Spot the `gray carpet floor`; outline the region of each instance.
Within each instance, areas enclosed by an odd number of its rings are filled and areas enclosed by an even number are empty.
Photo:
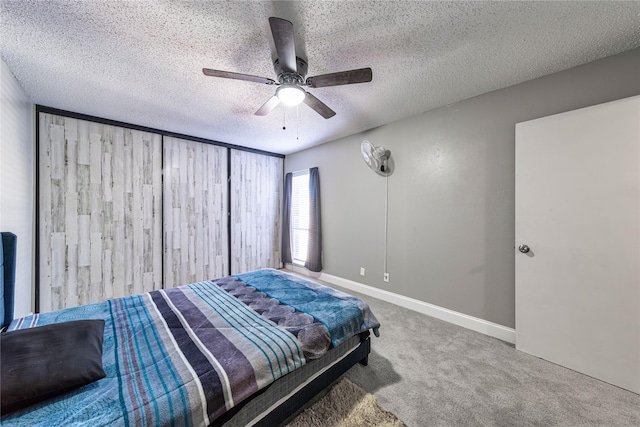
[[[372,350],[367,367],[357,365],[345,374],[346,378],[377,397],[383,407],[395,413],[410,426],[640,426],[640,395],[628,391],[516,350],[512,344],[373,298],[349,290],[341,289],[368,302],[374,313],[381,323],[380,338],[372,337]]]

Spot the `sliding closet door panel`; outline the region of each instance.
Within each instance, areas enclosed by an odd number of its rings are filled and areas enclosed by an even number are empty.
[[[168,137],[164,137],[164,242],[165,246],[164,273],[165,288],[168,288],[229,275],[228,256],[228,215],[227,148],[203,143]]]
[[[235,274],[260,268],[281,268],[280,245],[283,173],[283,159],[239,150],[231,150],[231,231],[232,235],[231,248],[232,260],[231,273]]]
[[[161,136],[154,134],[45,113],[39,113],[39,266],[40,312],[49,311],[157,289],[162,287],[162,249],[161,238],[162,177]]]

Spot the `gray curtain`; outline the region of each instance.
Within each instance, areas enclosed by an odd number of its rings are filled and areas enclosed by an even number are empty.
[[[282,262],[292,264],[291,247],[291,239],[290,235],[291,229],[291,224],[290,220],[291,212],[292,188],[292,173],[287,173],[285,177],[283,201],[284,201],[283,212],[282,235],[281,251],[282,257]]]
[[[320,185],[318,167],[310,168],[309,185],[310,211],[309,236],[307,258],[304,267],[311,271],[318,272],[322,270],[322,250],[320,204]]]

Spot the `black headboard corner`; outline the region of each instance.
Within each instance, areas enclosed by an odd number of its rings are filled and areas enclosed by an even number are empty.
[[[17,236],[9,232],[0,232],[1,237],[0,242],[0,328],[4,328],[10,324],[13,319],[14,313],[15,277],[16,267],[16,254]]]

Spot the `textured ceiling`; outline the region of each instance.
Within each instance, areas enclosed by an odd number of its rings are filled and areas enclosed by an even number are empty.
[[[561,70],[640,46],[640,2],[514,2],[302,1],[296,2],[246,1],[11,1],[1,0],[1,56],[34,103],[125,122],[285,154],[411,116],[444,105]],[[270,15],[288,19],[294,24],[297,55],[308,61],[310,76],[364,67],[373,68],[373,82],[355,85],[307,89],[338,113],[327,121],[304,104],[296,108],[279,106],[265,118],[252,114],[276,91],[273,86],[203,76],[202,67],[275,78],[272,64],[276,55],[268,21]]]

